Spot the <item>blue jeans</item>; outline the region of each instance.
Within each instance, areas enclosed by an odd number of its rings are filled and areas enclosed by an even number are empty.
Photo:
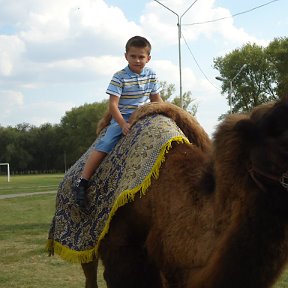
[[[116,145],[120,139],[122,135],[122,129],[116,121],[112,118],[112,119],[107,129],[105,134],[102,137],[96,144],[95,146],[95,150],[103,152],[109,154],[107,153],[111,152]],[[126,122],[130,118],[131,114],[126,114],[122,115]]]

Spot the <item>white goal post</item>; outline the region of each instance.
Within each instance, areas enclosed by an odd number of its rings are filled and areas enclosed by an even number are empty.
[[[10,168],[9,163],[0,163],[0,166],[7,166],[7,181],[10,182]]]

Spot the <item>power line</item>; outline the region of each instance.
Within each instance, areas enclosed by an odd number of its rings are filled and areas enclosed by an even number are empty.
[[[215,22],[231,18],[244,14],[251,12],[257,9],[261,8],[279,0],[273,0],[271,1],[270,1],[260,5],[244,11],[236,13],[228,17],[224,17],[206,21],[200,22],[196,22],[189,24],[183,24],[181,23],[182,26],[188,26],[204,24]],[[180,35],[182,36],[187,48],[189,51],[191,55],[199,70],[205,78],[212,86],[218,90],[220,90],[218,87],[213,84],[204,72],[200,66],[188,44],[181,30],[180,31]],[[161,3],[159,1],[155,0],[157,2],[172,12],[177,15],[174,11],[170,10],[169,8],[165,6]],[[192,3],[192,4],[185,12],[182,16],[198,1],[196,0]]]
[[[189,46],[182,32],[181,34],[183,39],[192,57],[198,68],[203,75],[206,79],[212,86],[218,90],[221,90],[218,87],[213,84],[204,72],[200,66]]]
[[[209,20],[201,22],[196,22],[188,24],[182,24],[183,26],[187,26],[198,25],[210,23],[219,21],[232,18],[237,16],[251,12],[257,9],[261,8],[270,4],[274,2],[281,1],[279,0],[273,0],[268,2],[252,8],[241,12],[236,13],[230,16],[219,18],[211,20]]]
[[[181,24],[186,26],[190,25],[194,25],[210,23],[223,20],[230,18],[231,18],[244,14],[248,13],[260,8],[268,5],[274,2],[280,1],[278,0],[273,0],[268,2],[247,10],[234,14],[233,15],[228,17],[224,17],[212,20],[200,22],[196,22],[191,24]],[[220,90],[218,87],[213,84],[204,72],[200,66],[188,44],[181,30],[181,34],[186,45],[186,46],[190,53],[199,70],[205,78],[212,86],[218,90]]]

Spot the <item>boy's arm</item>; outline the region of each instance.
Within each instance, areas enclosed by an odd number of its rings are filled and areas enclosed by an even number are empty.
[[[157,94],[150,95],[150,101],[153,102],[163,102],[163,101],[159,93]]]
[[[109,102],[109,111],[113,117],[122,129],[124,135],[126,135],[129,131],[131,125],[125,121],[125,120],[119,110],[118,105],[119,101],[119,97],[118,97],[114,95],[110,95]]]

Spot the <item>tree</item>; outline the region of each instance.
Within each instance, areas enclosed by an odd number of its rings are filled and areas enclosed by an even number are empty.
[[[249,111],[254,107],[264,102],[268,101],[268,99],[275,99],[275,92],[273,88],[271,80],[274,80],[268,63],[265,58],[264,49],[254,44],[248,44],[239,49],[237,49],[228,54],[224,57],[219,57],[214,60],[214,67],[220,71],[221,77],[228,80],[222,82],[222,94],[227,93],[227,102],[232,104],[232,112],[245,112]],[[232,78],[233,80],[232,98],[229,100],[229,91]],[[235,77],[245,63],[247,65],[235,79]]]
[[[18,124],[14,127],[9,127],[5,128],[0,126],[0,162],[10,162],[11,173],[37,171],[37,172],[60,171],[64,171],[64,168],[71,166],[87,149],[93,142],[96,137],[96,127],[98,122],[102,117],[107,107],[107,100],[100,103],[86,104],[67,112],[59,125],[53,125],[48,123],[44,124],[39,127],[32,126],[27,123]]]
[[[172,96],[175,92],[176,91],[175,86],[174,84],[169,84],[165,81],[160,81],[160,85],[162,90],[161,89],[160,95],[163,100],[164,101],[168,101],[168,99],[172,97]]]
[[[191,115],[195,116],[197,112],[198,106],[199,105],[192,102],[196,100],[194,99],[192,99],[192,92],[190,91],[186,92],[184,92],[183,96],[182,94],[183,109],[190,113]],[[180,100],[180,96],[174,98],[171,103],[172,103],[180,107],[181,105]]]
[[[169,84],[165,81],[161,82],[160,83],[162,90],[160,94],[162,99],[165,101],[169,102],[176,105],[180,107],[181,105],[180,100],[180,96],[177,96],[173,98],[173,94],[174,94],[176,90],[174,84]],[[182,96],[183,104],[183,109],[190,113],[191,115],[195,116],[198,108],[198,105],[193,103],[194,99],[192,99],[192,91],[187,91],[189,92],[185,92]]]
[[[229,95],[230,83],[233,78],[233,90],[231,102],[233,112],[248,112],[254,107],[262,103],[278,99],[288,91],[288,72],[288,58],[287,54],[288,42],[288,38],[283,38],[279,39],[276,39],[270,43],[268,47],[264,48],[255,44],[247,44],[239,49],[236,49],[223,57],[214,58],[214,66],[220,73],[221,77],[228,80],[222,82],[222,94],[227,94],[227,102],[229,102]],[[237,74],[244,64],[246,64],[246,66],[238,76]]]
[[[276,87],[277,93],[279,97],[283,97],[287,95],[288,93],[288,52],[287,54],[288,48],[288,39],[287,37],[285,38],[277,38],[272,41],[269,45],[266,50],[267,55],[267,59],[276,72],[275,74]]]
[[[61,144],[62,142],[63,151],[65,151],[67,158],[67,165],[69,166],[73,164],[87,149],[93,142],[96,138],[96,128],[99,121],[107,109],[107,102],[106,100],[100,103],[86,104],[82,106],[75,108],[70,111],[66,112],[65,116],[61,119],[60,128],[62,137]]]
[[[3,128],[1,130],[0,140],[1,152],[0,162],[8,162],[12,171],[21,171],[29,169],[29,165],[30,165],[33,157],[27,147],[31,147],[31,139],[29,136],[30,130],[34,127],[26,123],[18,124],[14,129],[13,127]]]
[[[53,125],[49,123],[45,123],[39,127],[34,127],[30,132],[29,138],[33,144],[26,148],[34,158],[31,164],[32,167],[31,170],[46,171],[50,171],[55,170],[60,171],[64,171],[64,162],[63,158],[64,152],[62,147],[60,135],[59,130],[59,125]]]

